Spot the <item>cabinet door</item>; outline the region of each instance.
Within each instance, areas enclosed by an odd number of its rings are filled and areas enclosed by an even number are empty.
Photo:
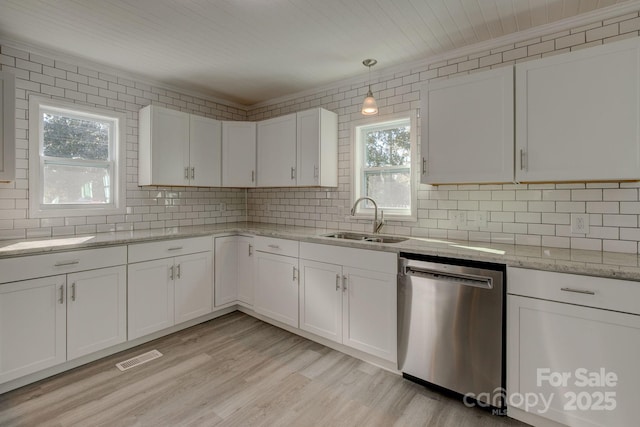
[[[640,45],[637,40],[628,40],[527,62],[516,65],[516,139],[517,143],[516,164],[516,180],[525,182],[546,181],[626,180],[640,178]]]
[[[294,327],[298,327],[298,283],[297,258],[277,255],[257,251],[256,259],[255,280],[255,292],[254,307],[255,311],[268,317]]]
[[[190,115],[189,161],[190,167],[190,185],[194,186],[213,187],[221,187],[222,145],[222,126],[220,121],[194,115]]]
[[[337,140],[338,133],[337,126],[337,114],[324,109],[318,108],[297,113],[297,186],[324,186],[333,187],[337,186],[337,161],[338,157],[337,150],[338,145]]]
[[[14,75],[8,72],[0,72],[0,181],[11,181],[15,179],[15,162],[16,158],[15,147],[15,79]]]
[[[174,283],[173,278],[175,274],[173,259],[163,259],[138,263],[128,265],[128,336],[130,340],[170,327],[174,325]]]
[[[126,266],[118,266],[71,274],[67,278],[67,359],[71,359],[85,355],[126,341]]]
[[[189,185],[189,114],[155,106],[149,106],[140,110],[139,121],[139,185]]]
[[[238,248],[239,244],[237,236],[229,236],[227,237],[217,237],[215,240],[215,265],[214,270],[215,274],[214,285],[215,292],[214,295],[215,307],[220,306],[237,301],[238,287],[238,266],[239,262],[238,253]]]
[[[238,236],[237,257],[237,296],[237,300],[252,307],[254,300],[254,254],[253,237],[243,236]]]
[[[357,349],[393,362],[397,362],[397,279],[395,275],[374,272],[344,266],[343,272],[345,279],[343,285],[344,289],[343,310],[343,343]]]
[[[212,262],[213,254],[209,251],[200,253],[176,257],[174,266],[175,272],[175,324],[180,323],[212,312],[213,294],[213,279]]]
[[[257,183],[258,187],[292,186],[296,185],[295,171],[296,167],[296,114],[291,114],[258,122],[257,129],[257,172],[258,176]]]
[[[304,330],[334,341],[342,343],[342,266],[306,260],[300,260],[300,294],[299,298],[300,316],[300,329]]]
[[[0,285],[0,384],[25,375],[59,364],[66,360],[66,301],[64,296],[66,280],[65,275],[16,282]]]
[[[421,151],[423,156],[421,182],[426,183],[480,183],[513,182],[514,123],[513,68],[506,67],[498,69],[430,83],[422,93],[423,104],[422,127],[423,131]]]
[[[255,122],[226,121],[222,123],[222,186],[227,187],[255,187],[256,183],[256,126]]]
[[[640,350],[640,316],[530,298],[509,295],[507,302],[508,315],[507,320],[507,389],[510,397],[517,393],[524,397],[541,396],[551,404],[546,409],[540,398],[535,406],[532,398],[523,400],[515,398],[510,399],[510,405],[531,413],[571,426],[626,426],[637,425],[638,384],[640,384],[640,370],[636,367]],[[601,382],[612,375],[616,377],[615,385]],[[584,377],[590,377],[594,382],[583,384]]]

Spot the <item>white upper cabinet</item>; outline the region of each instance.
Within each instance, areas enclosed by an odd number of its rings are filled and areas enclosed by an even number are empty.
[[[194,115],[190,115],[190,142],[189,147],[190,181],[190,185],[194,186],[221,187],[222,141],[222,125],[220,121]]]
[[[257,187],[284,187],[296,185],[296,113],[257,122],[257,128]]]
[[[222,186],[227,187],[256,187],[256,122],[228,121],[222,122]]]
[[[516,180],[524,182],[559,181],[630,180],[640,179],[640,43],[634,39],[591,48],[516,65]]]
[[[423,111],[421,127],[422,131],[422,166],[421,182],[433,184],[456,183],[488,183],[513,182],[514,131],[513,68],[507,67],[431,83],[422,92]]]
[[[220,186],[221,136],[221,127],[218,121],[156,106],[147,106],[139,111],[139,185],[216,186]]]
[[[337,114],[321,108],[317,108],[296,113],[297,125],[297,155],[296,182],[297,186],[314,186],[337,187],[338,183],[338,143]]]
[[[6,72],[0,72],[0,181],[11,181],[15,179],[15,82],[15,78],[13,74]]]

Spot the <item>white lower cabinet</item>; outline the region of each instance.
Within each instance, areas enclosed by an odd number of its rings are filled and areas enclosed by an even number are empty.
[[[373,355],[393,362],[397,361],[397,274],[397,254],[305,243],[300,244],[300,329],[304,330]],[[351,265],[341,265],[348,261]]]
[[[126,316],[126,266],[121,266],[69,274],[67,278],[67,358],[71,359],[92,353],[126,341],[127,337]]]
[[[258,313],[293,327],[298,327],[298,259],[293,257],[261,252],[257,252],[255,271],[255,289],[254,310]]]
[[[211,237],[162,242],[130,245],[129,259],[137,261],[128,265],[128,336],[129,340],[144,336],[209,313],[213,307],[213,279],[212,244]],[[174,257],[142,261],[146,258],[165,254],[176,253]]]
[[[534,425],[550,425],[547,420],[552,420],[555,425],[580,426],[624,426],[637,425],[637,406],[640,375],[637,364],[640,353],[640,317],[637,306],[640,290],[638,282],[512,268],[508,270],[509,293],[507,301],[507,390],[510,415]],[[627,304],[636,304],[635,314],[619,312],[627,309]],[[510,409],[515,408],[523,413],[514,412]]]
[[[126,266],[109,267],[0,284],[0,384],[121,343],[126,341]],[[56,262],[57,266],[71,272],[85,261],[83,251],[67,253],[77,259],[72,262]],[[109,250],[102,262],[106,264],[112,262],[113,251]],[[125,248],[120,248],[124,260]],[[38,258],[45,263],[47,258]],[[12,271],[13,276],[21,273]],[[25,257],[26,262],[32,257]]]
[[[253,272],[253,238],[245,236],[226,236],[215,238],[215,258],[214,301],[216,307],[238,302],[250,307],[253,305],[253,283],[254,279]]]
[[[66,275],[59,275],[50,277],[28,280],[0,285],[0,384],[61,363],[66,361],[66,301],[65,297]]]

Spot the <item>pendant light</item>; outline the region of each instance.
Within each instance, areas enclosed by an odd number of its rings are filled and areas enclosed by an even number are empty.
[[[361,113],[364,115],[374,115],[378,114],[378,109],[376,101],[372,94],[371,87],[371,67],[377,64],[377,60],[373,59],[365,59],[362,64],[369,68],[369,85],[368,91],[363,103]]]

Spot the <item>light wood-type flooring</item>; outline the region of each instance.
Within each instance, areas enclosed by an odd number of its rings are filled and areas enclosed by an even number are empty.
[[[497,417],[479,409],[466,407],[460,402],[408,381],[399,376],[270,325],[239,312],[230,314],[11,392],[0,395],[0,426],[264,426],[432,426],[437,427],[520,426],[525,425],[505,417]],[[158,350],[165,356],[121,373],[114,364],[152,349]]]

